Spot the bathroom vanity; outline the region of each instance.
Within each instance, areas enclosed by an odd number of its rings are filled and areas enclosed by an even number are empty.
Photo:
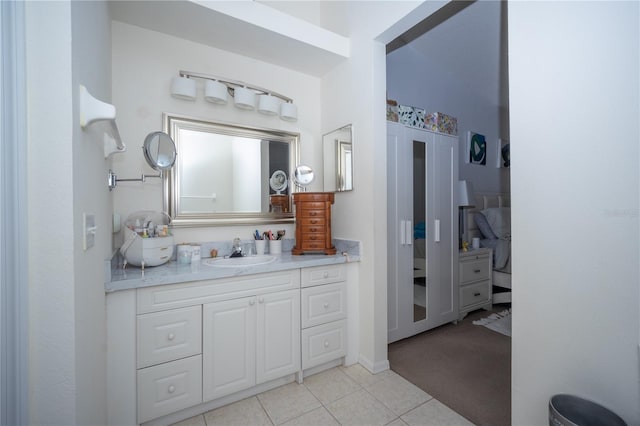
[[[302,382],[304,376],[345,362],[349,352],[347,336],[349,327],[348,302],[349,282],[350,260],[358,260],[343,256],[293,256],[285,254],[272,263],[250,267],[218,268],[201,264],[181,266],[169,264],[162,270],[147,269],[143,274],[134,269],[114,277],[107,283],[108,347],[108,424],[169,424],[296,380]]]

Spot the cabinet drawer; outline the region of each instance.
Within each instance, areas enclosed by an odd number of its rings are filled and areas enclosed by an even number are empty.
[[[467,261],[460,263],[460,282],[463,283],[476,281],[481,280],[489,279],[491,271],[491,263],[489,257],[485,257],[477,260]]]
[[[301,203],[298,205],[301,210],[319,210],[323,212],[326,207],[326,203],[323,201],[314,201],[310,202],[305,202]]]
[[[299,217],[306,218],[313,218],[315,217],[320,218],[324,218],[325,216],[325,210],[323,209],[300,209],[297,214]]]
[[[469,306],[479,303],[488,302],[490,297],[490,281],[485,281],[465,286],[460,289],[460,308],[461,310]]]
[[[298,219],[296,219],[303,228],[309,226],[314,227],[319,227],[324,230],[325,221],[326,222],[324,217],[303,217]]]
[[[141,368],[201,353],[201,307],[199,305],[190,307],[140,315],[137,318],[137,367]]]
[[[302,368],[305,369],[328,362],[346,355],[346,320],[338,321],[309,328],[302,330]]]
[[[345,280],[346,272],[343,265],[333,265],[331,266],[323,266],[307,268],[302,268],[301,279],[301,287],[307,287],[343,281]]]
[[[346,318],[347,314],[346,295],[346,285],[343,281],[339,283],[305,288],[301,292],[302,302],[302,328],[306,328]]]
[[[161,416],[198,404],[202,402],[202,364],[201,355],[195,356],[139,370],[137,376],[138,422],[142,423]]]

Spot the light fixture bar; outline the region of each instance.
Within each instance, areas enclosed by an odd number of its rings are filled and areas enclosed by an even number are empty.
[[[292,99],[280,94],[261,87],[251,85],[243,82],[225,78],[196,72],[186,71],[181,70],[178,74],[182,77],[200,78],[202,79],[215,80],[221,83],[234,86],[243,87],[259,92],[258,94],[266,94],[274,96],[279,98],[288,103],[293,103]]]

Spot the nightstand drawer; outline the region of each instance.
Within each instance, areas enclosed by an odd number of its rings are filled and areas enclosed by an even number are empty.
[[[479,257],[478,260],[465,261],[460,263],[460,283],[462,284],[475,281],[489,279],[491,272],[490,268],[491,266],[490,260],[486,257]]]
[[[482,303],[489,301],[490,297],[490,281],[484,281],[478,283],[465,286],[460,288],[460,308],[461,310],[467,307],[475,304]]]

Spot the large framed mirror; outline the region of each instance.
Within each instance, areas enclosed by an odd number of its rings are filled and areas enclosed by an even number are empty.
[[[173,226],[187,227],[284,222],[294,222],[294,217],[291,208],[291,193],[295,188],[290,184],[292,171],[299,162],[299,135],[283,131],[248,127],[165,113],[163,117],[165,130],[176,143],[177,157],[174,168],[164,174],[164,209],[171,217]]]
[[[323,135],[323,158],[324,192],[340,192],[353,190],[353,161],[352,148],[353,136],[352,125],[350,124]]]

